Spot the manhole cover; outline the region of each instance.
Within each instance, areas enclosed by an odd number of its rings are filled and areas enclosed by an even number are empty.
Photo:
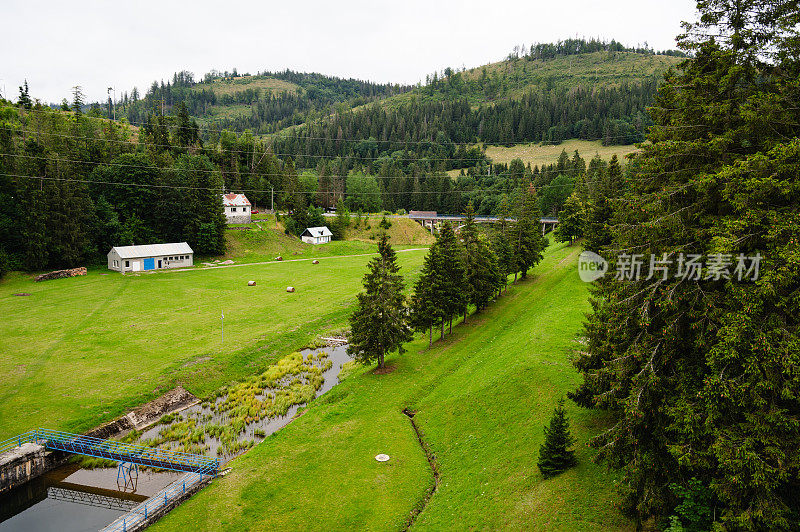
[[[385,454],[379,454],[377,455],[376,455],[375,459],[380,462],[385,462],[389,460],[390,459],[389,455]]]

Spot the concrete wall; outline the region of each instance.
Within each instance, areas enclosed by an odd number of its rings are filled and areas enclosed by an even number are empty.
[[[40,445],[32,443],[25,443],[21,447],[17,447],[0,455],[0,493],[21,485],[61,464],[66,458],[65,453],[48,451]]]

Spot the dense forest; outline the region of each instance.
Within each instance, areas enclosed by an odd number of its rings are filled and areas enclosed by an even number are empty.
[[[609,259],[609,274],[594,284],[583,349],[574,362],[584,380],[570,397],[581,406],[609,411],[614,421],[591,441],[599,460],[622,471],[623,510],[636,519],[637,529],[653,526],[670,530],[797,530],[800,525],[800,347],[800,236],[798,162],[800,158],[800,16],[797,1],[746,2],[699,2],[700,22],[688,26],[681,45],[694,57],[668,76],[651,111],[655,125],[624,179],[605,180],[597,193],[571,199],[562,219],[587,220],[574,234],[585,230],[587,248]],[[626,266],[641,259],[641,270],[626,274]],[[691,261],[701,266],[687,275]]]

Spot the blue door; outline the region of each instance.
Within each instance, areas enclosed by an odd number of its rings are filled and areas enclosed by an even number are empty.
[[[145,259],[144,260],[144,270],[151,270],[155,269],[154,260],[154,258],[147,258]]]

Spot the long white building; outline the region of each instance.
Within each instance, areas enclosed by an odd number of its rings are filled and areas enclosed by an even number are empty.
[[[134,272],[173,268],[188,267],[193,265],[193,250],[186,242],[176,243],[158,244],[131,246],[123,246],[113,247],[108,254],[108,268],[120,272]]]

